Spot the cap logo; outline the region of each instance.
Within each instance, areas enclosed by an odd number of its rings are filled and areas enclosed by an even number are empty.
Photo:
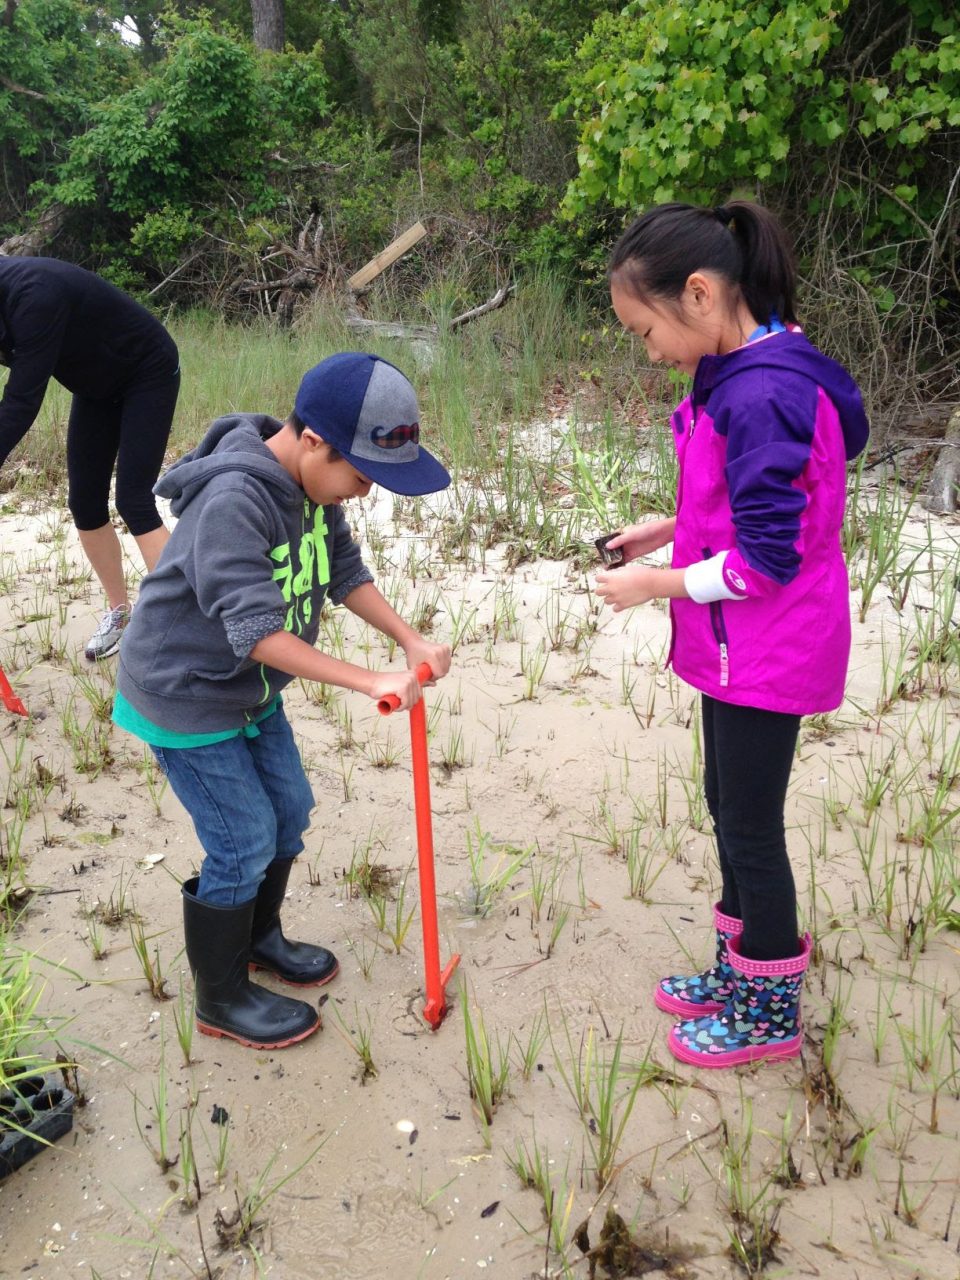
[[[381,426],[375,427],[371,432],[371,440],[373,444],[382,449],[390,450],[400,448],[411,442],[417,446],[419,442],[419,423],[415,423],[409,425],[401,424],[391,429]]]

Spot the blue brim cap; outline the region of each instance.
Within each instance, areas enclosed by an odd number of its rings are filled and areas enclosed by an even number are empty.
[[[368,353],[346,352],[329,357],[307,372],[301,382],[294,408],[299,419],[345,457],[357,470],[381,487],[400,495],[417,496],[440,491],[450,484],[450,475],[440,462],[419,444],[419,409],[414,389],[403,373],[387,361]]]

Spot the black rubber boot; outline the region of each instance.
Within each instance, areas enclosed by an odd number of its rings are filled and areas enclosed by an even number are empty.
[[[197,1027],[202,1033],[217,1037],[228,1037],[250,1047],[280,1049],[304,1039],[320,1026],[319,1012],[307,1003],[276,994],[249,981],[248,969],[251,929],[256,899],[232,908],[204,902],[195,897],[198,881],[196,877],[184,882],[182,889],[186,951],[195,982]]]
[[[320,946],[286,939],[281,928],[280,913],[294,859],[276,859],[269,865],[257,895],[251,933],[250,967],[263,970],[290,984],[304,986],[322,985],[334,978],[339,970],[339,964],[332,952]]]

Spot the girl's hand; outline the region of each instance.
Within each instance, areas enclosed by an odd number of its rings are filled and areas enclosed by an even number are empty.
[[[658,589],[658,577],[665,571],[643,565],[633,565],[602,571],[597,574],[596,594],[617,613],[627,608],[641,605],[666,593]]]
[[[421,687],[413,670],[374,673],[369,689],[369,695],[375,703],[393,694],[400,700],[399,710],[408,710],[422,698]]]
[[[402,646],[405,654],[408,667],[413,671],[422,663],[428,663],[433,673],[434,679],[429,682],[431,684],[448,673],[451,665],[452,654],[451,645],[428,642],[421,636],[417,635]]]
[[[674,536],[676,520],[672,517],[647,521],[641,524],[626,525],[615,537],[610,539],[607,545],[609,549],[623,548],[624,560],[627,563],[659,549],[672,541]]]
[[[685,584],[685,570],[681,569],[650,567],[639,563],[598,572],[596,593],[616,612],[656,599],[667,598],[684,598],[688,596]]]

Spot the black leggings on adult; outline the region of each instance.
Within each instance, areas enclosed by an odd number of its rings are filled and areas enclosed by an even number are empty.
[[[703,694],[702,701],[706,801],[714,823],[723,887],[720,910],[743,921],[742,952],[747,957],[760,960],[784,959],[798,955],[796,892],[785,841],[784,806],[801,717],[722,702]]]
[[[170,368],[167,357],[146,363],[124,394],[112,400],[97,400],[76,394],[72,400],[67,437],[68,505],[78,530],[97,530],[109,523],[109,497],[111,480],[116,463],[116,509],[132,535],[139,536],[152,532],[163,524],[152,491],[163,463],[180,384],[180,372]]]

